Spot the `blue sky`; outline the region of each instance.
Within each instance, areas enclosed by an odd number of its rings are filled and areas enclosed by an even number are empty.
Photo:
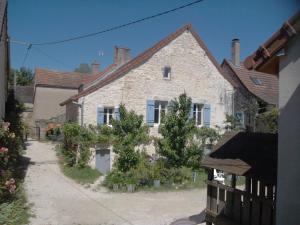
[[[43,54],[32,48],[24,65],[31,68],[39,67],[65,71],[73,71],[81,62],[90,63],[94,60],[99,60],[102,69],[113,61],[113,50],[116,45],[130,47],[133,57],[150,47],[155,43],[187,23],[191,23],[220,64],[223,58],[230,58],[230,43],[233,38],[239,38],[241,43],[241,55],[242,59],[253,52],[256,48],[272,35],[280,26],[300,8],[300,0],[204,0],[203,2],[167,15],[94,37],[74,41],[58,45],[42,46],[38,48],[49,56]],[[9,34],[11,39],[32,42],[41,42],[58,40],[78,35],[97,31],[138,19],[188,3],[194,0],[83,0],[9,0]],[[26,46],[11,44],[11,67],[16,68],[21,67],[26,51]],[[99,51],[105,54],[99,57]]]

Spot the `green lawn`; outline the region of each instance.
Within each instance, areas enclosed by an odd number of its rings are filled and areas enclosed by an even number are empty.
[[[98,170],[90,168],[90,167],[81,168],[75,167],[63,166],[62,170],[65,175],[70,178],[74,180],[79,183],[84,184],[90,184],[95,182],[101,174]]]

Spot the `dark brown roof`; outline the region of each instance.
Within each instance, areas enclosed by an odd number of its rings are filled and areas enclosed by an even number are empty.
[[[244,67],[243,63],[242,62],[240,66],[235,66],[229,61],[225,59],[222,64],[222,66],[227,65],[233,72],[237,77],[243,86],[251,93],[260,99],[269,104],[276,105],[278,105],[278,92],[279,86],[278,81],[278,77],[274,75],[265,73],[259,72],[255,70],[249,70]],[[260,80],[258,81],[261,81],[261,85],[257,85],[252,80],[256,78]],[[239,85],[237,81],[235,81],[235,86]]]
[[[195,30],[193,29],[191,24],[188,24],[179,29],[165,38],[160,41],[150,48],[125,64],[117,69],[112,73],[108,76],[101,80],[99,82],[76,95],[65,101],[60,105],[64,105],[70,101],[77,100],[81,97],[89,94],[110,83],[129,72],[131,70],[139,66],[145,62],[153,56],[157,52],[179,36],[186,31],[190,31],[201,47],[206,52],[207,56],[210,60],[224,77],[226,79],[231,82],[230,78],[227,74],[223,74],[221,69],[219,65],[202,40]]]
[[[32,86],[16,86],[16,89],[15,96],[20,102],[25,103],[33,103],[33,99],[34,87]]]
[[[204,158],[201,165],[204,167],[217,169],[226,172],[234,174],[258,179],[269,183],[276,184],[277,164],[278,138],[277,134],[256,133],[238,132],[229,132],[231,133],[226,133],[214,148],[210,154]]]
[[[249,69],[257,69],[261,67],[263,65],[270,59],[287,44],[292,37],[299,33],[300,29],[300,11],[299,11],[281,26],[282,27],[275,33],[263,44],[251,55],[247,57],[244,63],[246,68]]]

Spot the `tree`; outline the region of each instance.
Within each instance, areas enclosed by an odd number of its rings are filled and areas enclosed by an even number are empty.
[[[175,99],[170,102],[167,113],[163,119],[162,123],[159,128],[159,131],[162,136],[162,138],[157,139],[157,153],[166,158],[169,165],[173,167],[179,167],[184,166],[188,164],[189,159],[197,154],[201,155],[201,151],[200,146],[198,146],[192,142],[196,130],[195,125],[195,121],[189,118],[192,103],[190,98],[184,93],[180,95],[178,99]]]
[[[273,133],[278,133],[278,109],[274,107],[268,111],[265,112],[258,115],[256,119],[256,132]]]
[[[112,133],[114,137],[113,144],[113,151],[118,155],[115,164],[118,169],[123,172],[127,172],[138,164],[140,157],[140,153],[137,149],[140,145],[146,144],[150,141],[149,134],[149,130],[148,126],[143,123],[143,116],[135,114],[135,112],[133,111],[128,112],[124,105],[120,105],[120,120],[113,120],[112,125]]]
[[[80,63],[79,67],[77,68],[75,68],[74,72],[85,73],[91,73],[92,71],[92,69],[90,65],[86,63]]]
[[[9,76],[9,81],[8,81],[10,85],[14,85],[14,76],[16,76],[16,84],[21,86],[25,86],[33,84],[34,76],[34,74],[30,68],[22,67],[18,70],[19,69],[11,69]]]

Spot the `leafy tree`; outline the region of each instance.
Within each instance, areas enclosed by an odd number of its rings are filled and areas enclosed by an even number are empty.
[[[118,156],[116,160],[116,168],[123,172],[128,172],[132,168],[136,167],[139,161],[140,157],[140,153],[138,149],[141,145],[146,144],[150,141],[149,134],[149,130],[148,126],[143,123],[143,116],[135,114],[135,111],[127,111],[124,105],[120,105],[120,120],[113,120],[112,125],[112,133],[114,137],[113,144],[113,150]]]
[[[239,119],[233,115],[230,115],[226,114],[225,125],[225,129],[229,131],[236,130],[241,130],[242,127]]]
[[[256,132],[261,132],[274,133],[278,133],[278,109],[274,107],[270,110],[265,112],[258,115],[256,119],[256,128],[257,126]]]
[[[16,76],[16,84],[21,86],[25,86],[33,84],[34,74],[30,68],[22,67],[18,70],[19,69],[11,69],[9,76],[9,81],[8,81],[10,85],[14,85],[14,76]]]
[[[169,165],[173,167],[180,167],[186,165],[188,160],[192,155],[199,154],[201,150],[195,144],[191,144],[191,140],[193,139],[195,132],[195,121],[190,119],[189,118],[192,101],[185,93],[180,95],[178,99],[171,100],[168,111],[163,120],[159,128],[159,132],[163,136],[157,140],[157,153],[166,158]]]
[[[95,143],[95,138],[96,138],[94,133],[91,129],[83,127],[76,123],[65,123],[62,128],[62,129],[64,136],[64,152],[63,152],[67,158],[69,166],[74,166],[85,167],[87,164],[90,158],[91,153],[89,148]]]
[[[90,65],[86,63],[82,63],[77,67],[79,68],[75,68],[74,72],[85,73],[91,73],[92,71],[92,69]]]

